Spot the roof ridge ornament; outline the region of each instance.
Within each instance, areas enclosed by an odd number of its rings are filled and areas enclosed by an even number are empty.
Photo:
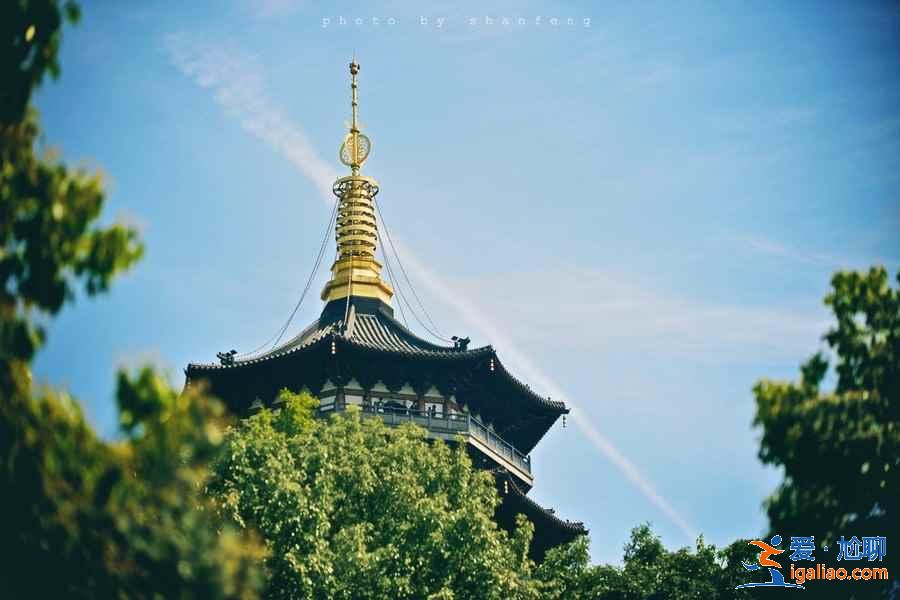
[[[465,338],[453,335],[455,336],[450,337],[454,344],[454,350],[463,352],[467,351],[468,346],[471,341],[469,337],[465,337]]]
[[[219,360],[221,365],[226,366],[233,365],[235,361],[235,356],[237,355],[237,351],[234,349],[226,352],[217,352],[216,355]]]

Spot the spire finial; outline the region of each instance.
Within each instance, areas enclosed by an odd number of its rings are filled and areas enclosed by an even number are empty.
[[[352,118],[350,130],[343,143],[340,150],[340,158],[342,163],[351,167],[351,174],[357,175],[362,164],[368,157],[371,147],[371,140],[359,131],[358,116],[357,76],[361,66],[355,61],[355,52],[349,66],[351,77],[351,96]]]

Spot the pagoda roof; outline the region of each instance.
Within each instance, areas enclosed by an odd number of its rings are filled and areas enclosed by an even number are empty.
[[[324,338],[336,337],[353,345],[391,353],[448,359],[456,359],[483,356],[493,351],[490,345],[470,350],[461,350],[452,346],[444,346],[424,340],[395,319],[390,308],[382,303],[365,298],[353,297],[349,304],[341,300],[330,302],[324,309],[321,316],[294,337],[269,351],[245,358],[237,358],[230,364],[211,363],[207,364],[192,363],[190,367],[201,369],[232,369],[273,359],[313,345]]]
[[[444,346],[422,339],[394,318],[392,309],[381,301],[353,296],[349,301],[339,300],[328,302],[319,318],[294,337],[273,349],[258,355],[242,358],[235,357],[232,363],[190,363],[185,371],[189,377],[193,374],[201,375],[198,371],[238,370],[277,359],[331,340],[339,340],[343,343],[365,350],[392,355],[429,360],[450,361],[480,360],[490,356],[495,359],[494,368],[508,383],[538,406],[560,414],[569,412],[564,403],[541,396],[506,370],[500,362],[493,347],[489,345],[463,350],[453,346]]]
[[[555,515],[555,511],[542,506],[530,498],[517,484],[515,478],[503,469],[493,469],[502,502],[497,510],[498,522],[510,530],[515,526],[515,515],[522,513],[533,523],[535,529],[530,550],[531,557],[538,561],[542,560],[547,550],[558,545],[572,541],[580,535],[586,535],[588,531],[582,522],[565,520]]]

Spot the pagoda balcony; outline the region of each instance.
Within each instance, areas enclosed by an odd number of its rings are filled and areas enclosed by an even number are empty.
[[[429,437],[454,443],[461,436],[468,446],[517,477],[531,489],[533,482],[530,456],[524,455],[478,419],[470,414],[449,414],[437,415],[427,411],[372,405],[356,405],[364,418],[378,417],[388,426],[398,426],[405,423],[412,423],[427,430]],[[346,410],[347,405],[337,403],[324,410],[320,409],[319,413],[322,417],[333,412]]]

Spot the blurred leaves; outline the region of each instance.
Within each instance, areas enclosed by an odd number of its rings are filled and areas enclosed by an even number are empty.
[[[117,379],[117,402],[120,418],[120,424],[124,431],[134,435],[143,424],[148,422],[156,426],[167,420],[172,411],[177,409],[178,395],[176,391],[171,389],[164,376],[149,366],[140,369],[133,379],[126,371],[119,371]]]
[[[104,200],[101,177],[77,170],[71,170],[51,157],[38,158],[34,152],[34,136],[38,132],[34,112],[29,112],[24,122],[4,128],[0,156],[0,312],[0,359],[30,361],[43,339],[43,330],[30,318],[35,310],[52,316],[73,296],[76,283],[80,281],[89,295],[105,291],[114,276],[133,264],[142,255],[142,247],[136,231],[120,224],[98,229],[94,224],[99,217]]]
[[[784,480],[766,503],[772,532],[784,535],[815,535],[820,544],[833,544],[839,536],[886,536],[890,539],[900,539],[900,351],[900,290],[891,288],[885,268],[875,267],[864,273],[843,271],[834,275],[825,303],[832,309],[837,324],[823,336],[836,357],[837,382],[833,392],[819,391],[829,365],[821,352],[802,365],[800,382],[760,380],[754,388],[757,409],[754,423],[762,429],[760,456],[763,462],[784,468]],[[835,597],[880,597],[888,584],[873,582],[867,586],[833,587],[820,593],[833,592]]]
[[[32,92],[43,80],[48,73],[55,78],[59,76],[60,70],[57,57],[61,39],[61,26],[64,21],[75,23],[80,19],[80,8],[74,1],[68,0],[61,3],[57,0],[11,0],[0,5],[0,42],[4,50],[0,54],[0,127],[22,121]]]
[[[18,385],[26,385],[30,376],[27,365],[44,340],[44,330],[35,320],[35,314],[54,315],[73,295],[78,284],[90,295],[105,291],[113,277],[130,266],[141,256],[143,247],[135,230],[121,225],[100,228],[96,226],[105,197],[100,176],[82,170],[69,168],[50,154],[38,155],[39,126],[36,113],[29,103],[30,95],[46,74],[59,75],[57,56],[63,20],[76,21],[80,11],[74,2],[61,3],[50,0],[15,0],[0,5],[0,153],[0,389],[7,390]]]
[[[203,493],[209,459],[219,450],[227,422],[222,404],[192,389],[179,396],[167,386],[158,385],[158,375],[145,368],[135,377],[119,373],[119,394],[137,395],[160,405],[177,396],[164,413],[157,413],[140,422],[142,435],[116,443],[102,442],[85,421],[77,402],[62,392],[47,389],[32,396],[18,395],[0,406],[0,494],[5,502],[0,516],[4,567],[0,572],[0,589],[9,597],[199,598],[256,597],[264,576],[261,567],[264,548],[253,532],[232,527],[220,520],[210,498]]]
[[[74,2],[15,0],[0,4],[0,304],[0,499],[0,597],[9,598],[256,598],[264,576],[260,566],[265,549],[253,532],[224,524],[203,490],[208,475],[207,464],[220,448],[227,423],[221,403],[194,389],[178,395],[158,373],[147,367],[135,375],[119,373],[117,394],[128,439],[113,444],[99,439],[82,414],[79,404],[64,391],[32,387],[30,364],[46,336],[40,322],[57,313],[82,288],[88,296],[107,290],[113,278],[138,260],[143,251],[136,230],[120,225],[97,227],[105,197],[100,176],[68,167],[51,154],[38,155],[39,124],[29,96],[46,74],[59,75],[57,56],[63,20],[76,21],[80,12]]]

